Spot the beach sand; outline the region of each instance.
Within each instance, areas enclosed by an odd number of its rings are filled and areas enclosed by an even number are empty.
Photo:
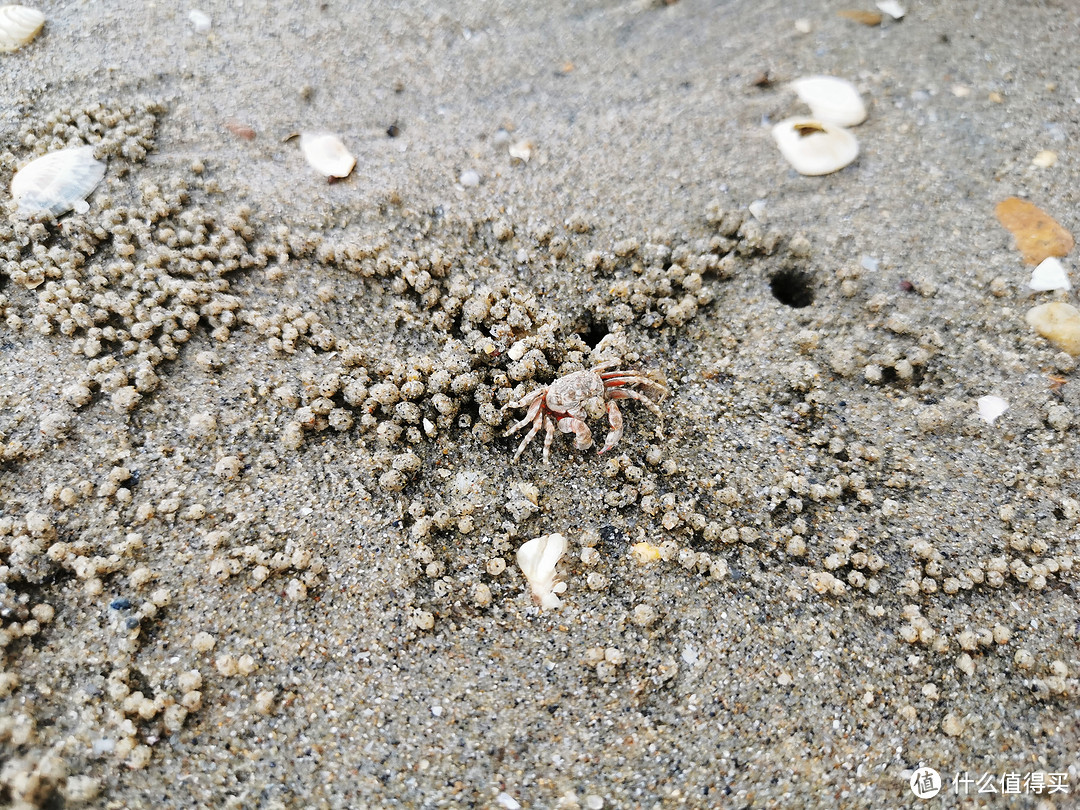
[[[1074,807],[1080,786],[1077,423],[1076,361],[1029,328],[1024,313],[1073,292],[1031,292],[1028,267],[993,211],[1008,196],[1027,198],[1069,230],[1077,229],[1078,9],[1069,3],[910,3],[906,17],[870,27],[838,15],[844,3],[676,2],[297,4],[201,2],[211,28],[197,31],[186,5],[41,2],[46,28],[30,45],[0,58],[0,182],[36,155],[90,141],[109,166],[85,213],[35,223],[8,207],[0,226],[0,615],[5,653],[0,682],[0,797],[14,806],[310,808],[367,807],[916,807],[910,779],[924,765],[940,772],[947,807],[1016,788],[1012,806]],[[662,420],[639,402],[620,401],[626,434],[609,454],[578,449],[560,432],[542,464],[542,431],[514,464],[513,399],[609,357],[667,384]],[[805,111],[787,82],[814,73],[852,80],[869,107],[855,164],[822,178],[796,175],[772,143],[770,124]],[[541,611],[514,557],[524,540],[562,532],[561,607]],[[296,133],[334,132],[358,160],[350,177],[330,183],[303,160]],[[1009,403],[993,424],[978,417],[977,400],[992,394]]]

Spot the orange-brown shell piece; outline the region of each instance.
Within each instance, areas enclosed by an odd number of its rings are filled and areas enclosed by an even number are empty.
[[[846,18],[870,27],[877,26],[881,24],[883,17],[880,13],[856,9],[845,9],[837,12],[838,16]]]
[[[1013,234],[1017,249],[1022,253],[1025,264],[1036,265],[1049,257],[1064,257],[1074,246],[1073,236],[1047,213],[1030,202],[1012,196],[999,203],[994,210],[999,222]]]

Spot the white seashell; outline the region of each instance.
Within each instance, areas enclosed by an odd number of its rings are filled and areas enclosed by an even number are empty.
[[[789,118],[775,125],[772,130],[772,134],[783,156],[800,174],[814,176],[832,173],[848,165],[855,160],[859,153],[858,143],[854,136],[841,126],[806,118]]]
[[[106,169],[106,164],[95,159],[93,145],[65,149],[50,153],[32,161],[16,173],[11,182],[11,192],[22,213],[51,212],[55,217],[71,210],[84,214],[90,208],[85,199],[102,180]]]
[[[1035,291],[1070,290],[1072,287],[1066,270],[1058,258],[1054,257],[1047,257],[1032,271],[1032,275],[1028,284],[1029,288]]]
[[[46,18],[40,11],[22,5],[2,5],[0,9],[0,52],[12,52],[28,43],[39,33],[45,22]]]
[[[532,539],[523,544],[517,551],[517,561],[530,585],[532,594],[544,609],[552,609],[560,606],[561,602],[555,592],[555,570],[557,564],[567,549],[567,539],[562,534],[556,533]]]
[[[321,174],[327,177],[344,178],[350,174],[355,166],[356,160],[336,135],[324,133],[301,133],[300,138],[300,148],[307,162]]]
[[[901,19],[906,15],[906,10],[895,0],[878,0],[875,4],[880,11],[897,20]]]
[[[1001,397],[994,395],[989,395],[978,398],[977,405],[979,417],[989,424],[991,424],[1008,409],[1009,403]]]
[[[211,30],[212,26],[212,20],[210,16],[201,10],[193,9],[188,13],[188,19],[196,33],[205,34]]]
[[[799,98],[810,107],[812,116],[818,120],[846,127],[855,126],[863,122],[867,115],[866,107],[854,85],[846,80],[830,76],[812,76],[793,80],[792,86]]]
[[[527,163],[530,159],[532,155],[534,147],[533,143],[528,140],[521,140],[512,144],[507,148],[511,159]]]

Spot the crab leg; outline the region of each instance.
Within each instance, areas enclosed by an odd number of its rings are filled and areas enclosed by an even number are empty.
[[[530,423],[534,422],[542,407],[542,401],[537,397],[529,406],[527,413],[523,419],[509,428],[504,432],[503,437],[508,436]],[[529,438],[534,435],[530,434]]]
[[[666,397],[669,392],[665,385],[635,372],[619,371],[599,375],[607,387],[620,387],[630,385],[640,385],[660,393],[662,397]]]
[[[548,467],[549,464],[550,448],[555,435],[555,422],[550,415],[544,415],[543,420],[546,430],[543,452],[543,464]]]
[[[539,389],[528,394],[519,400],[510,402],[502,406],[502,410],[513,408],[530,407],[538,400],[542,399],[547,389]]]
[[[625,398],[634,399],[640,401],[656,415],[662,419],[664,414],[659,407],[648,397],[643,394],[632,389],[620,388],[609,390],[608,395],[609,400],[623,399]]]
[[[609,423],[612,429],[608,434],[606,438],[604,447],[598,452],[602,454],[610,450],[617,444],[623,433],[623,422],[620,410],[617,405],[612,399],[607,402],[607,411]]]
[[[610,360],[604,361],[595,366],[590,369],[593,373],[599,373],[603,370],[616,367],[621,361],[614,359]]]
[[[517,461],[524,449],[530,442],[540,429],[544,422],[544,416],[538,412],[532,422],[533,425],[531,429],[525,436],[520,443],[513,458],[513,462]]]
[[[564,433],[575,433],[575,447],[580,450],[587,449],[593,445],[593,439],[588,425],[581,419],[570,416],[566,416],[558,420],[557,425],[560,431]]]

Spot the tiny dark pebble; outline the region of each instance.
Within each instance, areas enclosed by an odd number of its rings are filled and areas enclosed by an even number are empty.
[[[133,606],[131,600],[126,598],[117,598],[110,603],[110,608],[116,610],[124,610],[129,609]]]
[[[126,628],[130,630],[138,628],[140,624],[140,620],[139,617],[128,617],[125,621]]]
[[[627,545],[629,541],[625,533],[620,529],[611,525],[607,525],[600,528],[598,532],[602,543],[608,548],[615,547],[622,547]]]
[[[396,138],[400,133],[400,128],[396,125],[390,125],[386,131],[387,135],[392,138]]]

